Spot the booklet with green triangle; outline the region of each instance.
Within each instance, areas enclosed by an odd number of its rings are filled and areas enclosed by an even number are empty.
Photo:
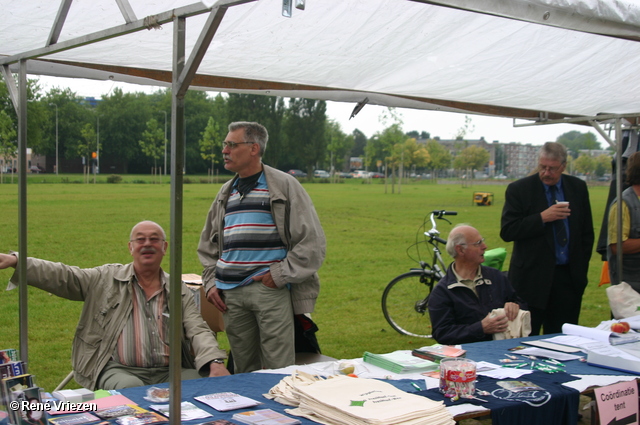
[[[409,350],[400,350],[385,354],[375,354],[368,352],[364,352],[363,361],[390,371],[396,373],[421,373],[435,370],[439,367],[438,363],[428,360],[413,356]]]

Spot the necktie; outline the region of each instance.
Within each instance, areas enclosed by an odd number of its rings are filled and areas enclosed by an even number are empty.
[[[567,243],[567,233],[565,225],[564,220],[557,220],[553,222],[556,239],[557,243],[561,246],[565,246]],[[552,204],[556,202],[557,198],[557,188],[555,184],[549,187],[551,195],[551,200]]]

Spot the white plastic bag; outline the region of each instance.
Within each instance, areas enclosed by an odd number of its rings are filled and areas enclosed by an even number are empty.
[[[636,292],[630,285],[625,282],[621,282],[620,284],[614,285],[610,285],[606,290],[611,310],[615,319],[622,319],[640,314],[640,293]]]

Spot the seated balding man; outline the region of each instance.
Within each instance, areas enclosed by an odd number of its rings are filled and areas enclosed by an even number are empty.
[[[134,225],[127,245],[134,261],[126,265],[111,264],[85,269],[29,257],[27,261],[26,280],[28,284],[67,299],[85,302],[73,341],[72,360],[75,380],[84,387],[91,389],[115,389],[156,384],[169,381],[169,275],[162,270],[161,263],[168,245],[164,230],[156,222],[144,221]],[[180,295],[182,299],[183,351],[188,358],[181,379],[194,379],[206,376],[230,375],[224,364],[226,352],[219,348],[216,337],[204,321],[194,301],[191,291],[183,283]],[[0,254],[0,269],[17,266],[18,257],[13,254]],[[17,269],[10,281],[17,284],[19,279]]]
[[[493,335],[507,331],[508,323],[516,318],[521,307],[525,307],[524,303],[520,301],[505,275],[499,270],[481,265],[484,261],[484,253],[487,248],[484,239],[476,229],[468,225],[458,225],[450,232],[445,250],[455,259],[449,267],[446,274],[432,290],[428,304],[429,312],[433,328],[433,337],[440,344],[453,345],[494,339]],[[495,309],[504,308],[505,314],[497,315],[490,313]]]

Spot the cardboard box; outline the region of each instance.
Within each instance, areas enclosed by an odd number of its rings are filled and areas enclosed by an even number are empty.
[[[213,332],[220,332],[224,331],[224,325],[223,316],[221,312],[215,308],[216,307],[206,299],[204,292],[204,288],[202,284],[201,276],[196,274],[182,274],[182,281],[192,290],[196,304],[200,307],[200,311],[205,321],[209,326]]]

